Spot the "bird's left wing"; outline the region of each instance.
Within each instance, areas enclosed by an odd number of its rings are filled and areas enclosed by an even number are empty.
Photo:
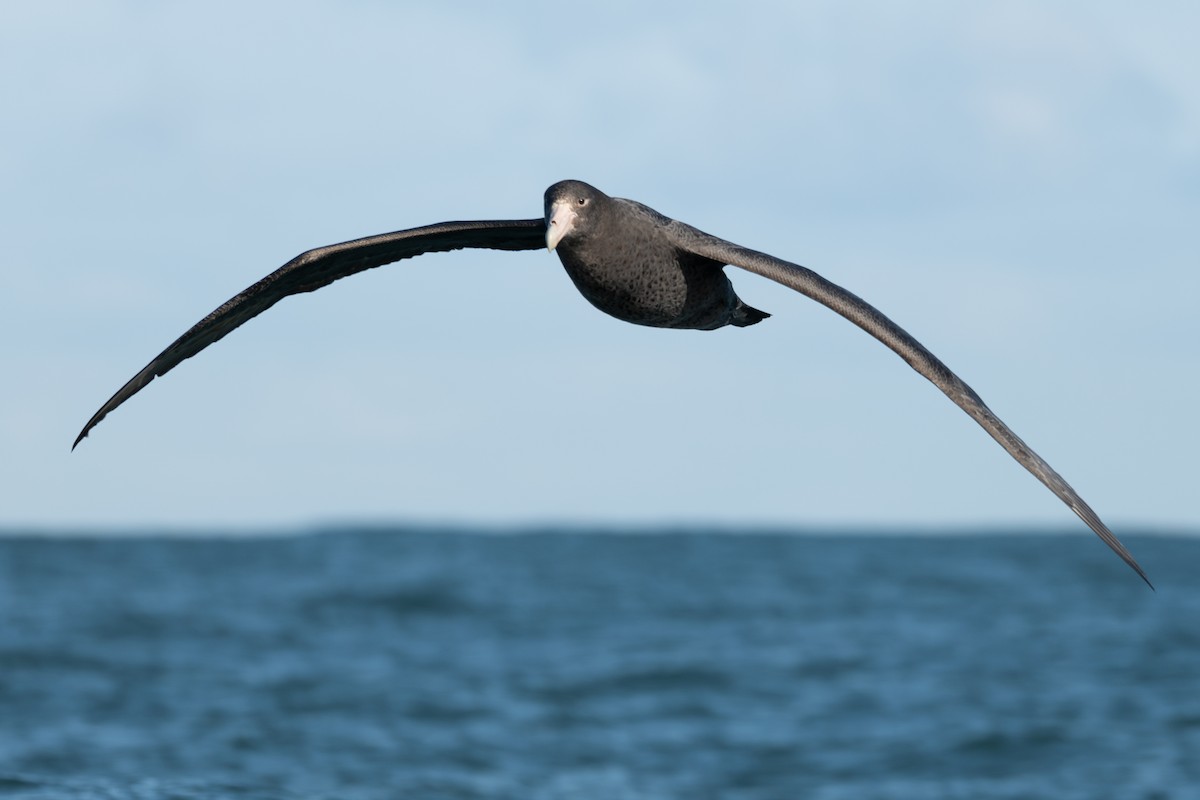
[[[824,305],[855,324],[893,350],[915,370],[928,379],[977,422],[1014,458],[1074,511],[1098,536],[1148,584],[1148,578],[1131,554],[1070,485],[989,409],[977,393],[913,337],[878,310],[857,296],[804,267],[718,238],[675,220],[668,220],[663,231],[680,248],[723,264],[733,265],[768,278],[797,291]]]
[[[73,444],[72,449],[109,413],[138,392],[157,376],[161,376],[185,359],[194,355],[287,296],[316,290],[346,276],[425,253],[470,248],[509,250],[530,250],[545,247],[545,221],[538,219],[448,222],[359,239],[310,250],[301,254],[220,306],[177,339],[111,397],[89,420]]]

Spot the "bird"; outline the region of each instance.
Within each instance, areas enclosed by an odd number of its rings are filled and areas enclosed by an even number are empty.
[[[613,197],[580,180],[563,180],[545,190],[542,217],[513,220],[451,221],[372,236],[305,251],[227,301],[186,331],[126,383],[88,420],[72,446],[72,451],[103,418],[151,382],[290,295],[314,291],[344,277],[422,254],[472,248],[517,251],[546,248],[555,254],[581,295],[600,311],[625,322],[651,327],[703,330],[756,325],[771,315],[741,301],[724,270],[731,265],[782,284],[831,309],[887,346],[961,408],[1021,464],[1083,520],[1153,590],[1153,585],[1134,557],[1069,484],[987,407],[978,394],[910,334],[866,301],[803,266],[727,241],[664,215],[639,202]]]

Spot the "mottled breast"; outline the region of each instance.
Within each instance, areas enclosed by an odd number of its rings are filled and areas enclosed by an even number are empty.
[[[590,236],[570,243],[564,241],[557,250],[566,271],[582,295],[598,309],[619,319],[636,324],[658,327],[709,329],[726,325],[738,300],[720,264],[677,248],[661,233],[656,220],[633,209],[631,213],[597,226]]]

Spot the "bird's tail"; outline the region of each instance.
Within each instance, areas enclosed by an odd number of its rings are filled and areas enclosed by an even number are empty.
[[[771,316],[769,313],[759,310],[747,305],[739,300],[737,306],[734,310],[729,323],[738,327],[746,327],[757,323]]]

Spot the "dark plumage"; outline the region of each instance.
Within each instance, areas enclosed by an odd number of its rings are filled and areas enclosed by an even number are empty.
[[[586,299],[599,309],[624,321],[655,327],[711,330],[731,324],[743,327],[757,323],[770,315],[746,305],[738,298],[724,272],[725,264],[680,246],[667,232],[673,221],[639,203],[611,198],[580,181],[566,181],[553,185],[545,194],[545,217],[548,225],[547,244],[556,251],[569,276]]]
[[[556,249],[569,276],[584,297],[600,310],[626,322],[657,327],[711,330],[730,325],[746,327],[770,316],[741,302],[724,272],[725,265],[734,265],[783,284],[832,309],[889,347],[981,425],[1005,450],[1069,506],[1115,552],[1149,584],[1147,577],[1133,557],[1068,483],[993,414],[975,392],[910,335],[865,301],[801,266],[714,237],[633,201],[610,197],[581,181],[562,181],[545,192],[544,218],[507,221],[449,222],[351,241],[305,252],[220,306],[162,352],[109,399],[83,427],[76,446],[105,416],[153,380],[291,294],[312,291],[351,274],[424,253],[473,248],[509,250]]]

